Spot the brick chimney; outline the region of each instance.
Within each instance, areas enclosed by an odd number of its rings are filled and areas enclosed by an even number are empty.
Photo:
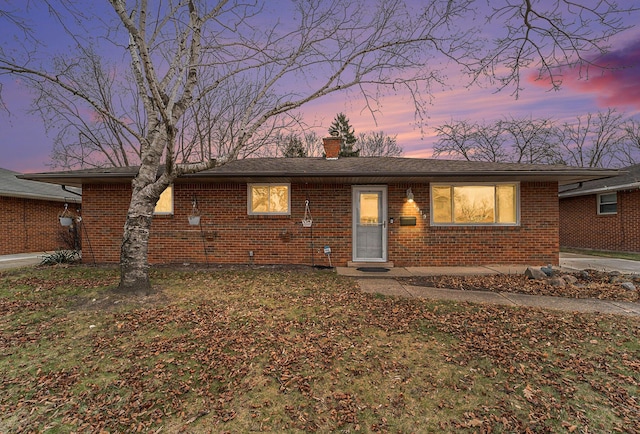
[[[332,136],[323,138],[323,142],[325,153],[325,158],[328,160],[338,160],[339,154],[341,148],[342,138],[339,136]]]

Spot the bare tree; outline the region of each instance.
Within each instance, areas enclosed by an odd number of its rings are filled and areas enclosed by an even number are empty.
[[[587,75],[591,67],[602,68],[595,59],[608,50],[607,40],[625,27],[622,23],[623,14],[638,11],[638,5],[633,2],[626,2],[622,5],[612,0],[577,1],[571,0],[555,0],[534,2],[530,0],[519,0],[515,1],[490,1],[492,13],[487,16],[487,25],[500,32],[484,56],[478,58],[478,66],[472,69],[472,75],[477,78],[484,77],[496,82],[500,88],[511,87],[516,97],[521,89],[520,82],[522,70],[534,67],[539,71],[538,79],[548,81],[550,88],[557,89],[562,85],[562,68],[579,68],[581,74]]]
[[[357,140],[357,146],[360,152],[359,155],[364,157],[379,156],[395,157],[402,155],[403,149],[398,145],[396,136],[389,136],[382,131],[378,132],[359,133]]]
[[[496,162],[508,160],[508,152],[506,144],[506,139],[503,133],[502,122],[498,121],[495,125],[490,124],[488,125],[476,124],[475,139],[477,146],[475,154],[476,159],[484,161]]]
[[[322,139],[313,131],[306,131],[297,129],[293,129],[292,131],[286,134],[278,132],[273,136],[271,142],[261,148],[261,155],[269,157],[292,157],[290,156],[318,157],[322,155],[323,151]]]
[[[560,164],[562,161],[557,145],[556,139],[557,135],[557,129],[552,118],[546,118],[537,119],[529,118],[512,118],[500,122],[505,136],[507,136],[506,141],[511,144],[511,151],[512,157],[510,161],[521,163],[540,164]]]
[[[434,148],[433,157],[444,156],[448,158],[459,159],[463,159],[468,161],[479,160],[477,149],[478,145],[475,137],[477,125],[466,120],[458,121],[452,121],[450,123],[440,126],[435,127],[434,130],[439,138]]]
[[[610,108],[605,112],[599,112],[595,114],[589,113],[583,116],[576,116],[576,123],[564,123],[560,129],[558,139],[564,161],[568,165],[583,167],[613,167],[620,166],[619,156],[624,155],[624,146],[628,136],[624,131],[623,115]]]
[[[269,2],[230,0],[209,1],[201,0],[132,1],[108,0],[108,11],[101,2],[93,4],[90,12],[81,0],[35,0],[18,4],[14,16],[27,21],[31,6],[51,12],[51,24],[58,23],[60,37],[66,35],[71,48],[61,56],[41,44],[20,41],[22,52],[4,49],[0,54],[0,73],[17,76],[36,87],[52,86],[66,93],[69,103],[83,108],[75,113],[97,118],[101,124],[113,123],[121,130],[116,134],[111,130],[89,142],[95,147],[103,139],[124,158],[135,154],[140,160],[125,224],[120,258],[122,290],[150,292],[147,253],[154,206],[163,190],[179,176],[203,170],[246,155],[255,155],[271,133],[289,122],[293,112],[310,101],[351,88],[362,93],[369,109],[374,113],[384,92],[404,88],[413,96],[418,120],[423,119],[431,86],[445,83],[444,69],[457,64],[476,81],[483,75],[503,86],[518,86],[521,67],[539,67],[554,80],[553,67],[585,62],[586,54],[594,48],[604,50],[607,37],[626,28],[618,21],[621,11],[612,0],[588,0],[585,7],[568,0],[554,0],[545,5],[501,0],[495,16],[507,33],[491,43],[480,38],[483,29],[469,27],[479,8],[474,0],[433,0],[421,6],[397,0],[378,2],[375,7],[360,1],[293,0],[290,8],[273,8]],[[129,104],[119,103],[114,88],[111,96],[98,96],[80,82],[83,60],[95,45],[104,48],[109,41],[126,61],[134,96]],[[122,114],[120,107],[136,107],[133,113]],[[77,160],[86,165],[85,152]],[[212,114],[206,112],[205,107],[216,108]],[[132,153],[119,151],[129,145]]]
[[[71,86],[78,92],[91,98],[102,107],[104,111],[92,110],[87,114],[87,106],[77,99],[75,94],[49,80],[32,80],[31,85],[36,95],[32,111],[40,114],[48,131],[54,133],[54,146],[52,152],[52,166],[68,169],[75,168],[106,167],[140,165],[141,143],[129,130],[122,127],[122,123],[126,122],[132,130],[139,131],[144,130],[144,121],[140,116],[139,103],[131,77],[117,72],[117,66],[108,63],[90,48],[86,48],[83,56],[78,58],[73,68],[68,68],[65,75],[66,86]],[[65,59],[55,58],[54,62],[65,63]]]
[[[563,164],[581,167],[618,167],[633,164],[640,156],[640,149],[633,145],[637,142],[637,122],[632,119],[624,120],[624,115],[609,108],[606,112],[577,116],[575,122],[565,122],[559,127],[553,119],[512,118],[496,121],[488,124],[472,123],[465,121],[452,122],[435,129],[439,138],[434,148],[434,156],[444,156],[457,159],[545,164]]]
[[[619,154],[618,159],[621,163],[622,167],[625,167],[636,164],[640,159],[640,120],[632,118],[628,118],[624,123],[623,128],[625,136],[625,141]]]
[[[494,124],[488,124],[474,123],[463,121],[454,122],[441,126],[435,128],[436,132],[439,137],[438,141],[434,147],[434,157],[444,155],[451,158],[461,158],[471,161],[488,161],[492,162],[503,161],[508,161],[510,158],[506,144],[506,138],[503,132],[501,120]]]

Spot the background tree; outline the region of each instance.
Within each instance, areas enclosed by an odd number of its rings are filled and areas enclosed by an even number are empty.
[[[640,120],[632,118],[625,121],[623,127],[626,139],[625,144],[621,153],[621,159],[623,166],[628,166],[636,164],[640,161]]]
[[[551,118],[541,118],[537,119],[529,118],[512,118],[501,121],[503,133],[506,137],[506,141],[510,144],[512,156],[511,161],[519,163],[540,164],[558,164],[562,163],[562,159],[558,152],[556,140],[557,134],[557,128]]]
[[[613,109],[609,109],[605,112],[591,113],[584,115],[577,116],[575,122],[563,124],[559,131],[558,141],[564,162],[569,165],[583,167],[618,167],[626,164],[619,159],[624,155],[625,141],[629,138],[624,129],[624,116]]]
[[[300,138],[294,135],[289,135],[284,141],[283,156],[287,158],[302,157],[307,157],[307,153],[305,148]]]
[[[139,160],[124,228],[120,258],[122,291],[150,291],[147,254],[154,207],[161,193],[178,177],[259,152],[273,134],[294,121],[298,108],[319,98],[353,89],[361,93],[370,111],[378,110],[379,98],[404,87],[413,98],[418,124],[424,119],[431,86],[446,83],[444,71],[456,65],[474,82],[485,79],[518,92],[521,68],[538,68],[541,76],[554,87],[561,85],[554,68],[591,65],[594,51],[605,52],[607,38],[625,29],[620,23],[620,16],[633,8],[619,6],[612,0],[521,2],[503,0],[492,3],[486,14],[491,30],[503,32],[491,40],[483,39],[485,20],[477,19],[481,2],[469,0],[436,0],[423,3],[392,0],[371,4],[360,1],[293,0],[290,7],[274,7],[270,2],[179,0],[157,2],[113,0],[92,3],[90,10],[81,0],[36,0],[11,3],[11,19],[0,13],[5,44],[0,49],[0,74],[8,74],[35,88],[61,92],[84,125],[113,123],[119,132],[103,131],[110,153],[120,153],[120,164],[132,164],[130,157]],[[112,85],[100,88],[110,96],[97,95],[95,88],[85,86],[83,68],[93,52],[117,62],[116,76],[129,80],[131,100],[116,98],[127,93],[115,78]],[[81,140],[77,165],[83,165],[99,153],[83,151],[97,145],[104,139]],[[33,10],[50,12],[50,25],[41,29],[29,22]],[[56,34],[55,40],[37,32],[42,30]],[[108,85],[110,76],[100,79]]]
[[[434,148],[434,156],[443,155],[450,158],[462,158],[466,160],[491,161],[504,161],[520,163],[542,164],[557,163],[561,160],[557,151],[557,140],[555,127],[551,119],[512,118],[498,120],[492,123],[473,123],[469,121],[452,122],[435,128],[438,140]]]
[[[339,135],[342,139],[341,149],[339,155],[342,157],[355,157],[359,156],[359,150],[354,150],[353,147],[357,140],[355,134],[353,127],[350,125],[349,120],[344,113],[338,113],[334,119],[328,130],[330,135]]]
[[[376,156],[396,157],[402,155],[403,151],[401,147],[397,143],[397,136],[388,136],[383,131],[378,132],[360,133],[357,140],[359,151],[359,156],[367,157]]]
[[[506,161],[510,158],[506,146],[506,138],[503,133],[502,124],[500,121],[494,124],[488,124],[474,123],[467,121],[458,121],[434,128],[439,138],[435,146],[433,155],[436,157],[443,155],[449,158],[462,158],[471,161],[488,161],[493,162],[502,161]]]
[[[528,118],[499,120],[489,124],[473,123],[466,121],[453,122],[436,128],[438,140],[434,148],[434,155],[457,159],[545,164],[563,164],[581,167],[624,167],[640,161],[640,149],[635,146],[634,130],[638,122],[633,119],[625,119],[625,115],[610,109],[605,112],[577,116],[574,121],[560,124],[551,118],[534,119]]]
[[[279,132],[274,135],[271,143],[263,147],[261,154],[270,157],[317,157],[322,156],[323,150],[322,139],[314,131],[292,130],[287,134]]]
[[[456,121],[453,120],[445,125],[434,127],[438,140],[434,147],[433,157],[443,156],[447,158],[458,159],[463,159],[468,161],[479,160],[476,149],[478,146],[475,138],[476,124],[466,120]]]

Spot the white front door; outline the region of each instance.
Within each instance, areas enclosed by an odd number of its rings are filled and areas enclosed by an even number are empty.
[[[352,200],[353,204],[353,262],[386,262],[387,258],[387,186],[353,186]]]

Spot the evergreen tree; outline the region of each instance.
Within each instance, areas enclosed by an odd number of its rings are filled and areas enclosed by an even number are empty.
[[[338,113],[328,130],[331,135],[336,135],[336,132],[343,139],[339,156],[346,157],[359,156],[359,150],[354,150],[353,146],[357,141],[353,127],[350,124],[348,119],[344,113]]]
[[[286,144],[283,151],[283,156],[287,158],[302,157],[307,157],[307,152],[300,139],[300,138],[292,134],[288,136],[286,140]]]

